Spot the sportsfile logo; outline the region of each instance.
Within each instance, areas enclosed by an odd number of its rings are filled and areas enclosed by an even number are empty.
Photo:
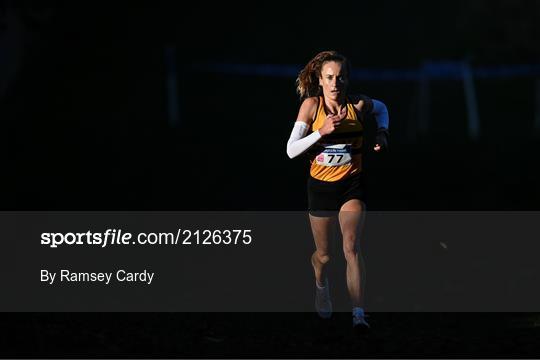
[[[104,233],[88,231],[84,233],[75,233],[71,232],[65,233],[41,233],[41,244],[49,246],[51,248],[56,248],[60,245],[89,245],[105,247],[110,244],[126,245],[132,243],[132,234],[128,232],[124,232],[121,230],[111,229],[107,229]]]

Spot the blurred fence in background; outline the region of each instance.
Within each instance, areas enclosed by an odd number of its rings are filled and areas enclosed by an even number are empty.
[[[462,98],[465,105],[467,124],[467,138],[473,141],[478,140],[482,132],[480,120],[481,114],[478,104],[475,80],[490,79],[505,79],[526,78],[534,82],[534,108],[529,110],[533,117],[533,130],[535,134],[540,134],[540,64],[485,66],[472,67],[468,61],[426,61],[416,69],[353,69],[350,80],[362,81],[391,82],[415,82],[418,88],[416,112],[412,113],[407,126],[407,139],[410,143],[415,140],[416,135],[427,135],[430,130],[430,112],[432,91],[430,85],[432,81],[443,80],[450,80],[461,82],[463,89],[463,94]],[[256,64],[209,63],[192,65],[193,70],[199,72],[217,73],[225,75],[255,77],[296,78],[302,67],[298,65]],[[169,90],[168,100],[177,103],[173,94],[177,90]],[[174,65],[168,65],[169,79],[175,71]],[[178,118],[176,110],[173,114],[169,111],[169,118]],[[169,48],[167,64],[171,64],[171,57]],[[177,109],[178,105],[170,104],[171,109]]]

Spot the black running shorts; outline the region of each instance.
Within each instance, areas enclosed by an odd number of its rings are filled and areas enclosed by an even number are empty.
[[[352,199],[358,199],[365,203],[365,186],[363,172],[360,172],[345,179],[333,182],[321,181],[309,176],[307,186],[309,213],[314,216],[328,216],[340,209],[343,204]]]

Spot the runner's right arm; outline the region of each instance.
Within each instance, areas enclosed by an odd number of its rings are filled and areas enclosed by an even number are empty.
[[[287,154],[291,159],[296,157],[303,153],[316,143],[322,136],[318,130],[308,135],[309,130],[315,114],[318,104],[317,98],[312,97],[304,100],[299,111],[296,122],[295,122],[289,139],[287,145]]]
[[[287,144],[287,154],[291,159],[296,157],[306,151],[325,135],[332,133],[346,115],[346,110],[340,114],[328,114],[322,127],[318,130],[308,135],[311,123],[313,122],[318,105],[318,100],[315,96],[304,100],[300,108],[298,116]]]

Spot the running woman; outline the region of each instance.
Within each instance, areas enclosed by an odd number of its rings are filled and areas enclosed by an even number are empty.
[[[343,250],[346,262],[346,278],[348,290],[352,305],[353,327],[362,331],[370,327],[366,321],[363,306],[361,283],[361,272],[359,258],[359,239],[362,215],[365,210],[364,197],[364,175],[362,171],[362,153],[364,122],[368,115],[373,114],[377,123],[377,128],[374,151],[381,152],[387,149],[389,117],[385,103],[362,95],[348,95],[348,89],[350,69],[349,61],[342,55],[334,51],[323,51],[308,62],[297,78],[297,91],[302,101],[297,118],[287,144],[287,154],[291,159],[309,151],[311,166],[307,186],[310,222],[316,249],[310,258],[314,271],[316,287],[315,307],[320,317],[331,318],[332,310],[329,281],[325,271],[330,259],[328,250],[331,224],[337,214],[343,242]]]

